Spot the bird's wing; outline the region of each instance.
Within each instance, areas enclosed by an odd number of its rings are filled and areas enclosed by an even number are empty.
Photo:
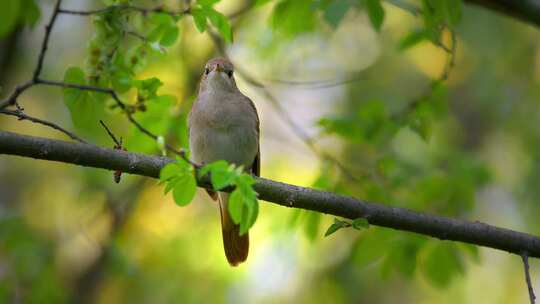
[[[258,140],[258,147],[256,156],[253,163],[251,167],[251,173],[257,176],[260,176],[260,122],[257,110],[252,100],[246,96],[242,94],[242,95],[253,111],[255,115],[256,119],[256,129]]]
[[[193,104],[191,109],[188,115],[188,121],[187,126],[188,132],[188,136],[190,136],[191,118],[194,109],[198,102],[198,97],[197,97]],[[218,193],[210,189],[205,189],[206,191],[213,200],[216,201],[218,200]]]

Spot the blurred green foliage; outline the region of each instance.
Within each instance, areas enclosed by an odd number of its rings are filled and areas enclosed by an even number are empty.
[[[3,20],[0,24],[0,38],[2,38],[9,34],[18,27],[27,25],[34,26],[39,18],[40,16],[40,11],[38,6],[34,0],[21,0],[19,1],[3,1],[0,5],[0,20]]]

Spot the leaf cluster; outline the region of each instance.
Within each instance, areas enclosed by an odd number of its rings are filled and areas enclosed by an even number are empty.
[[[197,171],[200,178],[209,175],[213,191],[218,191],[226,189],[233,189],[228,198],[228,211],[234,223],[240,225],[240,234],[245,234],[254,224],[257,218],[259,208],[257,198],[257,194],[253,188],[255,180],[252,176],[244,172],[243,167],[237,167],[222,160],[205,165]],[[193,166],[181,158],[175,163],[169,164],[162,169],[160,175],[160,182],[165,184],[165,193],[172,191],[175,202],[180,206],[184,206],[190,203],[194,197],[197,185]]]

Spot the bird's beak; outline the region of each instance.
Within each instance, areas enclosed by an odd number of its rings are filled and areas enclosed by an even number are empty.
[[[222,66],[218,64],[216,64],[214,70],[217,72],[224,72],[224,70]]]

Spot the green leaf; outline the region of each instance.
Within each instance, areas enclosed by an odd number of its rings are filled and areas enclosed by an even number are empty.
[[[148,60],[148,53],[152,49],[145,44],[139,45],[141,44],[135,44],[134,46],[128,49],[124,58],[124,62],[123,64],[128,71],[132,74],[137,73],[143,70],[147,64]]]
[[[218,30],[221,35],[225,40],[226,41],[230,43],[233,39],[232,33],[232,29],[228,20],[224,15],[218,12],[212,8],[210,7],[204,7],[204,10],[206,14],[212,25],[214,25]]]
[[[168,27],[164,32],[159,43],[163,46],[167,47],[173,45],[176,41],[178,37],[179,33],[179,30],[177,26],[171,26],[173,27]]]
[[[470,255],[470,256],[474,262],[479,263],[481,258],[479,252],[478,246],[470,244],[462,243],[457,243],[458,247],[465,252]]]
[[[288,226],[289,228],[293,228],[297,223],[299,219],[301,214],[303,214],[303,210],[301,209],[296,209],[292,210],[289,220]]]
[[[334,222],[327,230],[324,236],[326,237],[334,233],[338,230],[342,228],[349,227],[350,225],[350,224],[344,221],[342,221],[336,218],[334,218]]]
[[[229,196],[228,201],[228,211],[233,222],[240,225],[240,234],[245,234],[254,224],[258,215],[258,208],[257,194],[253,188],[255,181],[252,176],[243,172],[241,167],[235,167],[222,160],[220,160],[206,165],[199,170],[199,175],[204,176],[209,173],[213,187],[216,191],[231,185],[236,187]]]
[[[386,230],[374,227],[373,229],[370,229],[361,234],[355,246],[353,256],[353,260],[356,265],[360,267],[365,267],[374,263],[374,262],[379,260],[389,253],[393,245],[393,242],[395,238],[395,233],[390,230]]]
[[[132,78],[129,72],[128,72],[124,70],[117,70],[119,71],[115,71],[111,78],[111,83],[113,87],[114,90],[119,93],[124,93],[128,91],[132,86]]]
[[[332,234],[338,230],[342,228],[343,228],[343,226],[337,223],[333,223],[326,231],[324,236],[326,237]]]
[[[289,36],[293,36],[313,30],[316,18],[315,11],[312,7],[312,0],[284,0],[275,5],[270,21],[273,28],[278,31]]]
[[[451,27],[455,27],[459,22],[461,20],[462,10],[462,4],[463,6],[462,0],[444,0],[443,2],[445,6],[445,16],[448,23]]]
[[[75,67],[71,67],[66,70],[64,77],[64,82],[71,84],[81,85],[85,85],[86,83],[85,75],[82,69]],[[75,88],[65,88],[63,91],[65,101],[69,100],[69,102],[73,102],[80,98],[81,96],[86,94],[86,92]]]
[[[398,49],[402,51],[410,48],[427,39],[427,36],[425,30],[421,29],[416,29],[407,35],[400,41]]]
[[[324,10],[324,18],[333,28],[337,28],[341,21],[345,15],[353,5],[353,2],[347,1],[337,0],[339,1],[332,1]]]
[[[219,0],[197,0],[197,4],[199,4],[205,6],[212,6],[217,3],[221,1]]]
[[[9,0],[7,1],[2,1],[0,4],[0,38],[4,37],[12,32],[12,31],[17,24],[21,8],[21,2],[18,0]]]
[[[162,183],[166,182],[175,177],[178,173],[179,168],[177,163],[169,163],[160,170],[160,178],[159,176],[160,183]]]
[[[317,212],[310,211],[306,211],[306,221],[304,229],[306,237],[310,240],[312,241],[316,239],[316,238],[319,233],[320,222],[321,218],[321,214]]]
[[[199,172],[200,175],[203,176],[209,173],[214,190],[219,190],[224,188],[233,184],[237,176],[233,169],[225,160],[221,160],[205,165]]]
[[[174,18],[170,15],[166,13],[162,13],[158,12],[150,15],[149,18],[151,22],[151,23],[164,26],[171,26],[175,24],[176,22]]]
[[[418,109],[416,111],[412,112],[409,116],[408,122],[408,126],[415,132],[425,141],[429,140],[431,132],[431,120],[427,112],[422,110]]]
[[[235,224],[240,224],[240,223],[242,219],[242,210],[244,206],[244,198],[240,190],[236,189],[230,194],[229,198],[228,207],[231,218]]]
[[[313,188],[321,190],[331,190],[332,185],[332,181],[329,173],[330,171],[329,169],[326,165],[322,168],[321,169],[318,177],[312,185]]]
[[[206,30],[207,24],[206,16],[205,12],[201,9],[197,8],[192,8],[191,13],[192,16],[196,27],[199,32],[202,33]]]
[[[426,34],[433,43],[438,42],[440,37],[442,26],[444,22],[444,0],[431,1],[429,0],[422,0],[422,13]]]
[[[242,173],[237,177],[236,184],[243,192],[244,190],[246,195],[247,195],[256,197],[256,193],[252,187],[252,186],[255,182],[255,179],[250,175],[246,173]]]
[[[181,181],[178,179],[171,179],[170,181],[166,183],[164,189],[164,193],[165,195],[169,193],[172,189],[173,190],[177,183]]]
[[[236,189],[231,194],[229,198],[229,204],[228,208],[233,222],[240,225],[240,235],[245,234],[254,224],[258,215],[258,206],[257,195],[252,186],[255,181],[251,176],[238,170],[232,170],[237,173],[235,180]]]
[[[256,0],[254,6],[257,7],[262,6],[270,2],[271,1],[273,0]]]
[[[423,268],[423,272],[427,279],[436,287],[446,287],[457,274],[464,272],[464,265],[460,253],[455,244],[448,242],[441,242],[437,241],[434,245],[427,249],[427,252],[422,264]]]
[[[249,204],[248,211],[245,222],[245,230],[242,226],[239,234],[243,234],[248,231],[248,229],[254,225],[258,216],[259,209],[259,205],[257,200],[254,200]]]
[[[353,228],[360,230],[369,228],[369,223],[367,219],[363,218],[356,218],[352,223]]]
[[[366,7],[369,18],[373,27],[378,31],[379,31],[383,23],[385,15],[385,13],[381,3],[381,0],[365,0]]]
[[[168,164],[160,170],[160,183],[166,183],[165,190],[164,192],[167,193],[172,190],[175,203],[180,206],[184,206],[190,203],[195,195],[197,186],[193,167],[189,163],[182,159],[178,159],[177,162]]]
[[[321,118],[318,122],[319,127],[324,131],[322,132],[330,134],[334,133],[347,139],[353,140],[357,140],[362,137],[362,131],[359,125],[355,120],[348,117],[324,117],[326,118]]]
[[[425,238],[418,237],[400,236],[398,239],[394,237],[391,243],[391,247],[387,250],[387,254],[381,266],[381,272],[384,277],[388,277],[393,270],[398,270],[403,275],[408,278],[411,278],[415,271],[417,266],[417,260],[418,252],[425,242]]]
[[[192,172],[188,172],[180,178],[176,179],[173,190],[173,197],[176,204],[180,206],[184,206],[190,203],[193,199],[195,195],[196,191],[197,184]]]
[[[154,77],[142,80],[132,80],[132,85],[136,88],[138,89],[138,100],[144,100],[153,99],[157,97],[157,92],[158,88],[162,86],[163,84],[158,78]]]
[[[21,13],[21,21],[23,24],[27,24],[31,26],[35,25],[39,19],[40,15],[40,11],[38,6],[35,1],[36,0],[22,0],[21,5],[24,9]]]
[[[103,118],[104,112],[104,104],[101,99],[96,98],[103,94],[91,94],[87,91],[85,91],[75,88],[65,88],[63,91],[64,101],[70,112],[73,123],[77,128],[88,130],[94,129],[98,124],[99,119]],[[66,70],[64,77],[64,82],[69,84],[82,85],[87,85],[84,72],[80,68],[72,67]]]
[[[103,3],[107,6],[118,5],[129,4],[131,0],[102,0]]]
[[[258,202],[255,200],[247,202],[248,203],[243,205],[242,211],[242,218],[240,222],[240,232],[239,230],[240,235],[243,235],[248,232],[251,227],[255,222],[258,215]]]
[[[438,117],[446,115],[448,111],[448,96],[447,88],[443,80],[432,81],[431,88],[431,92],[425,101],[424,105],[422,106],[426,108],[424,110],[428,111],[436,117]],[[427,108],[426,107],[427,104],[429,104]]]
[[[162,13],[150,14],[147,26],[149,29],[145,36],[148,41],[155,42],[159,41],[159,45],[167,47],[173,45],[178,38],[179,30],[177,24],[177,20],[173,17],[167,14]]]

